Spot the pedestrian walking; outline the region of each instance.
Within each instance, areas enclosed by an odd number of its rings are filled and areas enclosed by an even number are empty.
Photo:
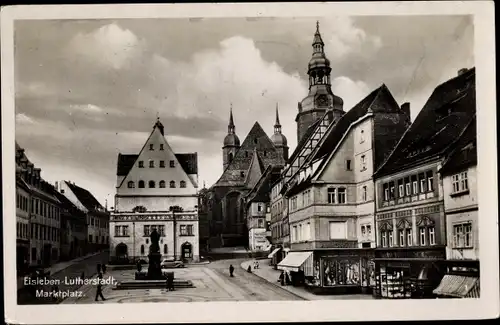
[[[106,300],[103,295],[102,290],[102,285],[101,281],[103,278],[102,273],[99,273],[98,277],[97,278],[99,281],[97,285],[97,287],[95,301],[98,301],[98,297],[102,297],[101,298],[103,301]]]
[[[102,273],[105,274],[106,272],[106,266],[103,262],[102,267]]]
[[[249,273],[252,273],[251,265],[249,265],[247,269],[248,274]]]
[[[232,264],[229,266],[229,269],[230,277],[234,277],[233,272],[234,272],[234,268]]]
[[[282,271],[279,277],[279,279],[281,286],[284,286],[285,284],[285,276],[284,271]]]
[[[259,267],[259,263],[260,262],[256,261],[256,267],[254,267],[258,269]]]

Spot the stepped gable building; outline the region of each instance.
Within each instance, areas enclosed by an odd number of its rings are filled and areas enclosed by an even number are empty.
[[[54,187],[41,177],[41,168],[35,168],[33,163],[29,161],[23,148],[22,149],[16,141],[16,204],[17,234],[17,258],[16,258],[18,270],[27,264],[34,266],[48,266],[58,261],[60,256],[60,202],[54,194]]]
[[[87,190],[69,181],[61,181],[56,183],[56,189],[75,205],[80,210],[84,212],[86,216],[86,231],[85,250],[89,253],[101,251],[108,248],[109,242],[109,223],[110,215],[106,208],[102,206],[94,196]]]
[[[337,115],[333,109],[329,109],[308,133],[308,138],[299,145],[282,174],[283,182],[278,189],[288,203],[288,222],[290,229],[289,237],[291,250],[282,261],[278,263],[278,268],[290,272],[295,281],[304,282],[314,291],[343,292],[370,291],[373,284],[373,250],[375,246],[374,225],[374,190],[373,171],[381,165],[410,124],[409,105],[399,106],[386,86],[382,85],[367,96],[346,113]]]
[[[214,248],[224,246],[228,247],[235,246],[248,246],[248,232],[245,219],[245,210],[243,198],[256,184],[268,166],[283,166],[288,158],[288,149],[286,137],[282,133],[277,109],[273,138],[269,138],[258,122],[255,123],[241,145],[235,131],[235,126],[231,108],[228,130],[228,134],[224,140],[223,153],[223,161],[224,171],[220,178],[209,190],[207,195],[208,215],[210,222],[210,240],[209,245]]]
[[[198,183],[198,172],[197,153],[175,153],[166,140],[163,125],[158,118],[149,136],[139,154],[127,155],[119,154],[117,166],[117,180],[114,210],[111,214],[110,227],[111,231],[110,250],[111,259],[143,260],[147,261],[150,246],[149,237],[154,228],[160,235],[161,252],[164,259],[195,261],[199,261],[198,197],[197,193]]]
[[[479,231],[478,216],[477,169],[477,134],[476,117],[469,124],[457,141],[453,144],[453,148],[445,159],[439,173],[443,181],[444,205],[447,238],[446,247],[446,274],[441,281],[440,285],[432,292],[438,295],[447,297],[470,298],[480,298]]]
[[[375,173],[376,205],[376,218],[375,227],[377,242],[375,265],[376,285],[376,295],[391,298],[408,298],[417,295],[425,297],[433,295],[432,290],[437,287],[443,274],[442,262],[446,256],[446,228],[444,178],[438,174],[455,142],[473,119],[476,111],[475,88],[475,69],[460,69],[457,76],[439,85],[434,91],[411,126],[401,139],[386,161]],[[412,286],[416,286],[418,290],[411,290]]]
[[[308,69],[307,73],[309,77],[309,93],[302,101],[298,103],[298,113],[296,117],[297,129],[297,142],[299,143],[306,135],[308,128],[318,120],[329,110],[336,119],[343,114],[343,100],[332,93],[330,75],[331,71],[330,62],[326,57],[324,45],[319,29],[319,22],[317,24],[312,45],[313,49],[313,53],[308,65]]]

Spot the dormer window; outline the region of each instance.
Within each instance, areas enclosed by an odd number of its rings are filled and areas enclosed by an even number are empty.
[[[139,161],[138,164],[139,169],[140,168],[144,168],[144,161]]]
[[[160,146],[159,150],[163,151],[164,149],[164,144],[160,144]]]
[[[152,150],[150,151],[154,150],[154,144],[149,144],[149,150]]]

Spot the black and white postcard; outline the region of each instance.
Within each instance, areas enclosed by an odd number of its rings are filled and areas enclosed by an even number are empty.
[[[1,14],[2,129],[4,262],[6,322],[15,324],[191,322],[225,322],[472,319],[499,317],[495,51],[494,4],[487,1],[418,2],[69,5],[3,7]]]

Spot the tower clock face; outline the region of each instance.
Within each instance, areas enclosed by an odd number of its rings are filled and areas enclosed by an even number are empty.
[[[317,102],[318,106],[327,106],[328,104],[328,99],[326,95],[320,95],[319,97],[318,95]]]

